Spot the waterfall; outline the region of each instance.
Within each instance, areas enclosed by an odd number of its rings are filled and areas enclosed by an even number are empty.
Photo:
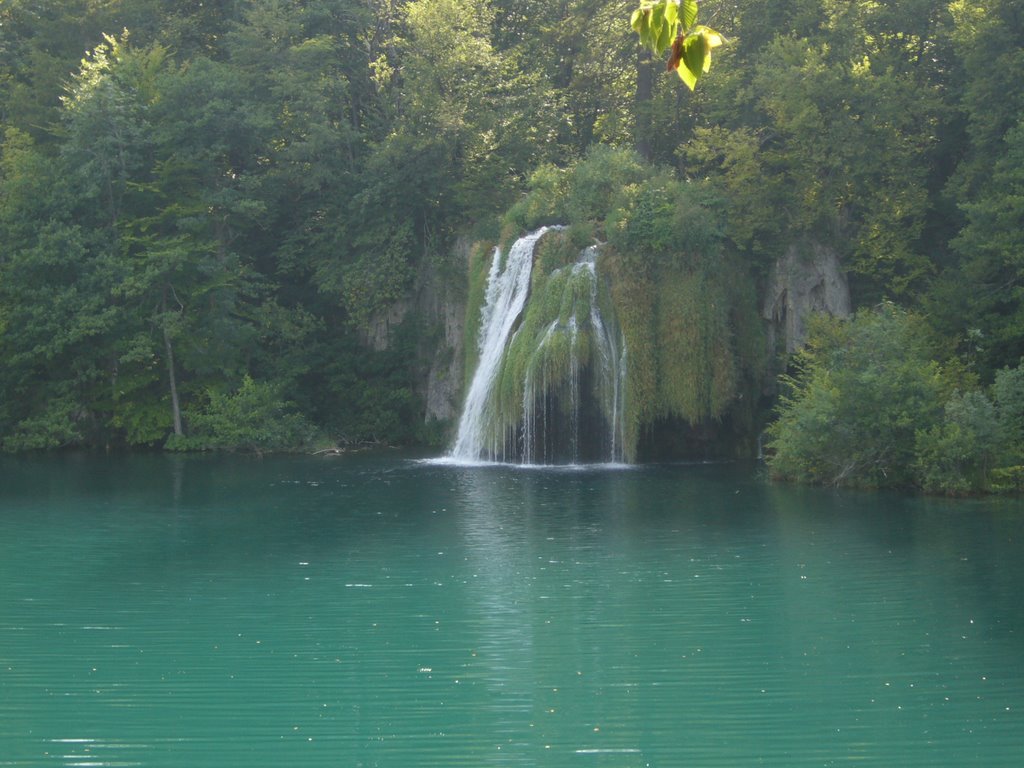
[[[535,244],[549,228],[544,227],[516,241],[510,250],[503,269],[501,249],[495,248],[488,277],[478,345],[479,355],[478,366],[466,397],[455,443],[451,453],[452,457],[464,460],[478,460],[487,456],[494,459],[494,450],[485,453],[484,443],[487,433],[485,419],[487,406],[496,375],[499,370],[509,336],[524,307],[529,290]]]
[[[526,464],[543,463],[622,462],[626,454],[623,436],[626,348],[616,319],[601,309],[597,246],[586,248],[575,263],[554,269],[547,275],[533,273],[534,248],[549,228],[543,228],[516,241],[505,258],[497,248],[492,257],[481,318],[478,365],[469,387],[450,458],[460,461],[514,461]]]
[[[607,329],[599,307],[596,263],[598,250],[598,246],[590,246],[584,251],[581,263],[592,274],[592,289],[590,323],[600,357],[600,379],[598,383],[602,396],[602,401],[608,405],[610,411],[607,415],[610,429],[609,434],[610,442],[609,459],[613,462],[621,462],[624,458],[624,436],[623,429],[624,401],[626,366],[626,346],[620,332],[611,332]]]

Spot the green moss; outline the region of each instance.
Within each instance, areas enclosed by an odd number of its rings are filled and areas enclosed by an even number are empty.
[[[580,375],[591,365],[595,347],[590,319],[594,280],[593,273],[588,269],[574,265],[578,254],[562,233],[554,233],[542,240],[537,249],[531,285],[531,296],[519,327],[510,342],[497,377],[489,422],[493,432],[487,437],[493,442],[501,442],[511,435],[524,418],[524,408],[532,401],[545,396],[565,409],[572,401],[572,387],[578,385]]]
[[[661,270],[656,301],[659,377],[659,410],[662,415],[677,415],[692,423],[720,417],[735,394],[735,362],[728,319],[728,306],[721,280],[700,271],[692,272],[677,266]]]
[[[654,304],[655,282],[643,272],[628,270],[621,254],[609,248],[602,259],[603,272],[609,275],[609,296],[625,340],[627,361],[625,408],[623,416],[623,443],[624,455],[628,461],[633,461],[642,426],[653,421],[658,411],[657,390],[658,368],[657,364]]]
[[[751,452],[756,442],[756,436],[764,425],[756,425],[758,403],[769,366],[763,320],[760,313],[753,278],[747,275],[745,279],[726,281],[730,311],[730,326],[732,330],[733,349],[738,365],[737,396],[731,409],[734,427],[739,432],[749,436]],[[743,266],[728,258],[722,266],[734,274],[743,274]]]
[[[544,279],[553,272],[562,267],[573,263],[577,259],[578,251],[569,240],[564,231],[554,230],[546,233],[536,245],[534,260],[534,278]]]
[[[693,426],[722,418],[735,410],[737,402],[750,403],[764,368],[763,338],[755,306],[753,284],[740,265],[722,259],[714,262],[697,258],[698,269],[692,269],[681,259],[648,262],[647,269],[632,270],[635,259],[609,248],[601,264],[610,281],[605,300],[610,300],[626,341],[628,360],[624,429],[624,445],[627,458],[635,457],[636,444],[642,431],[659,419],[679,417]]]
[[[546,275],[539,269],[535,269],[532,278],[532,297],[526,308],[521,325],[509,346],[499,375],[498,394],[495,405],[495,421],[508,426],[518,424],[522,417],[524,384],[528,381],[545,381],[538,373],[539,360],[537,356],[549,330],[559,318],[569,271],[563,268]]]
[[[632,153],[606,148],[595,149],[585,160],[565,172],[548,166],[531,179],[531,192],[506,216],[507,245],[520,231],[550,222],[561,213],[569,226],[542,239],[537,248],[529,302],[501,367],[493,409],[494,441],[511,436],[523,418],[524,400],[547,394],[546,406],[565,407],[570,391],[593,366],[599,352],[589,320],[594,287],[591,270],[575,266],[580,250],[604,235],[609,241],[601,253],[597,300],[608,333],[625,343],[626,372],[622,398],[623,452],[626,460],[634,460],[641,433],[663,419],[678,419],[694,427],[724,419],[749,425],[766,365],[763,336],[753,283],[746,266],[724,253],[720,206],[705,185],[680,181],[670,172],[645,167]],[[610,421],[616,383],[604,375],[589,378],[600,408]]]

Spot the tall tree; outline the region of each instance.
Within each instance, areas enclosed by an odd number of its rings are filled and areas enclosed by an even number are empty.
[[[1020,202],[1024,187],[1021,165],[1024,160],[1024,128],[1020,117],[1024,109],[1024,95],[1018,84],[1024,75],[1024,16],[1017,4],[1000,0],[960,0],[951,5],[955,22],[953,41],[964,68],[960,105],[965,121],[966,145],[947,190],[958,206],[964,226],[951,243],[955,258],[934,286],[926,302],[940,329],[962,340],[965,354],[987,379],[1004,365],[1015,365],[1024,353],[1022,340],[1024,275],[1021,262],[1024,209]]]

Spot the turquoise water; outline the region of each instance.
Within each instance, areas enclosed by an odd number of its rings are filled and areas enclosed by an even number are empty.
[[[258,767],[435,766],[1021,766],[1024,758],[1024,511],[1018,502],[945,502],[902,496],[769,486],[744,466],[670,466],[593,470],[528,470],[504,467],[464,468],[424,464],[395,455],[336,458],[78,457],[0,460],[0,766]]]

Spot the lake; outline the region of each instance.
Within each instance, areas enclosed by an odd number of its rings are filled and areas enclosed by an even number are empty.
[[[155,768],[546,766],[598,767],[1021,766],[1024,753],[1024,511],[1019,501],[943,501],[894,494],[842,492],[767,484],[750,465],[688,465],[585,469],[442,466],[397,453],[338,457],[59,456],[0,459],[0,766],[143,766]]]

